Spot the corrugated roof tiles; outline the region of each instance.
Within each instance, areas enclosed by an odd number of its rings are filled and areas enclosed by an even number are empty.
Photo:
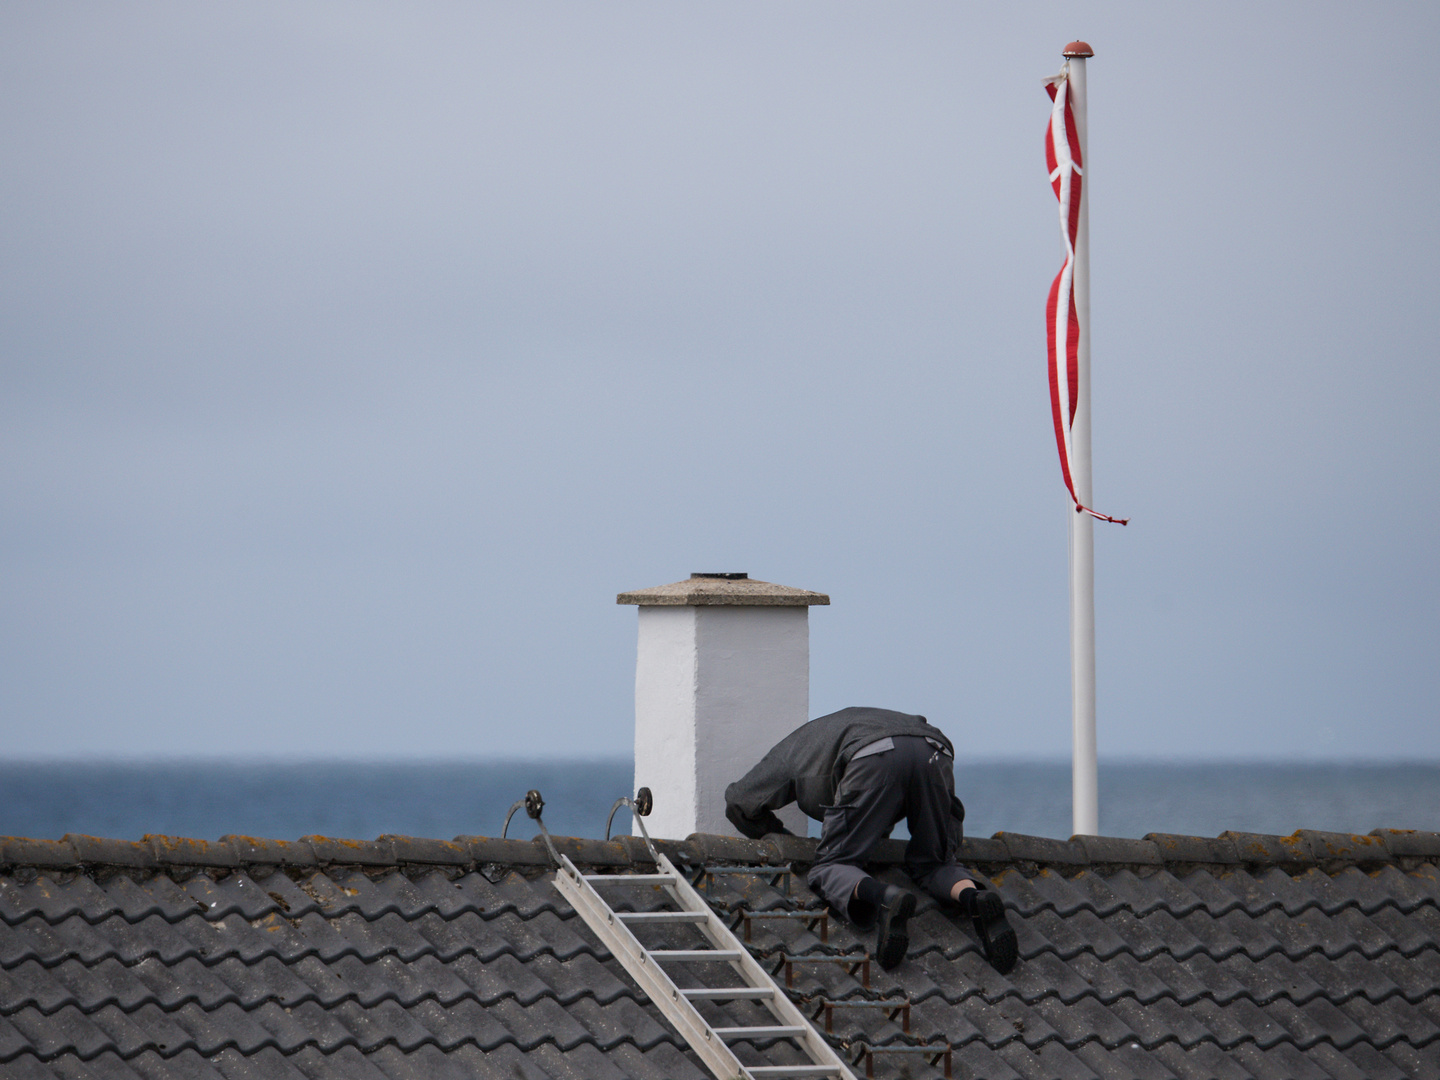
[[[483,839],[277,842],[234,837],[215,843],[152,836],[139,844],[71,836],[62,841],[0,840],[0,1075],[8,1077],[492,1077],[701,1078],[707,1073],[552,886],[546,853],[537,843]],[[1389,832],[1358,836],[1301,832],[1290,838],[1240,835],[1060,841],[1010,835],[967,841],[965,860],[984,869],[1004,897],[1019,938],[1021,961],[1004,977],[987,965],[968,926],[922,898],[906,960],[892,973],[857,963],[872,943],[836,919],[752,919],[750,946],[784,983],[787,956],[794,996],[849,1056],[879,1076],[940,1076],[943,1059],[916,1048],[949,1046],[954,1076],[995,1078],[1108,1077],[1440,1077],[1440,834]],[[783,837],[757,842],[700,836],[662,846],[676,863],[804,866],[815,842]],[[714,905],[739,921],[745,912],[819,911],[800,874],[788,880],[726,873],[708,880]],[[556,842],[575,862],[617,871],[650,867],[643,846],[629,840]],[[760,1042],[741,1053],[747,1063],[787,1063],[788,1043]],[[737,1026],[755,1022],[755,1004],[706,1005]],[[881,876],[906,883],[893,864]]]

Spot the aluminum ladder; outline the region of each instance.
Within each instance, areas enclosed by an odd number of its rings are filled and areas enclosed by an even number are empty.
[[[560,856],[555,886],[719,1080],[826,1076],[857,1080],[843,1060],[665,855],[655,852],[656,874],[582,874],[567,856]],[[771,1026],[713,1027],[703,1017],[694,1003],[743,999],[764,1003],[776,1021]],[[757,1039],[792,1039],[811,1064],[780,1066],[744,1066],[730,1048],[729,1043]],[[718,961],[728,963],[743,983],[734,987],[678,988],[662,965]],[[637,940],[631,926],[689,924],[696,926],[712,948],[687,950],[648,949]],[[634,912],[614,910],[597,891],[596,887],[661,886],[677,910]]]

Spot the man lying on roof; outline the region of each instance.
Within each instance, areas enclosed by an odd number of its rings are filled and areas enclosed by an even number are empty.
[[[907,921],[917,907],[915,894],[871,877],[863,867],[901,818],[906,818],[911,836],[905,850],[905,867],[912,880],[946,907],[972,919],[988,960],[1001,973],[1010,971],[1018,956],[1016,936],[1005,917],[1003,901],[976,874],[954,862],[962,837],[964,806],[954,795],[953,746],[946,736],[920,716],[873,708],[853,707],[807,722],[771,749],[755,767],[725,790],[727,818],[745,835],[754,838],[786,830],[774,811],[793,802],[824,825],[808,883],[836,911],[862,930],[877,926],[876,958],[884,969],[894,969],[904,958],[908,945]]]

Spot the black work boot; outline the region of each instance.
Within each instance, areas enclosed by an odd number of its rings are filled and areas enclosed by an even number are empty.
[[[879,909],[877,932],[876,957],[882,969],[891,970],[898,966],[905,957],[908,946],[907,920],[915,913],[916,899],[913,894],[894,885],[886,885]]]
[[[971,918],[988,962],[1002,975],[1012,970],[1018,959],[1018,944],[1015,932],[1006,919],[1004,904],[998,893],[982,889],[978,887],[962,891],[959,900],[961,913]]]

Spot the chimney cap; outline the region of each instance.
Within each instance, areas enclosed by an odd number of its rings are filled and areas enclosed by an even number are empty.
[[[675,583],[621,593],[617,597],[617,604],[645,606],[797,606],[830,605],[830,598],[826,594],[750,579],[746,574],[727,573],[723,574],[693,574],[689,579]]]

